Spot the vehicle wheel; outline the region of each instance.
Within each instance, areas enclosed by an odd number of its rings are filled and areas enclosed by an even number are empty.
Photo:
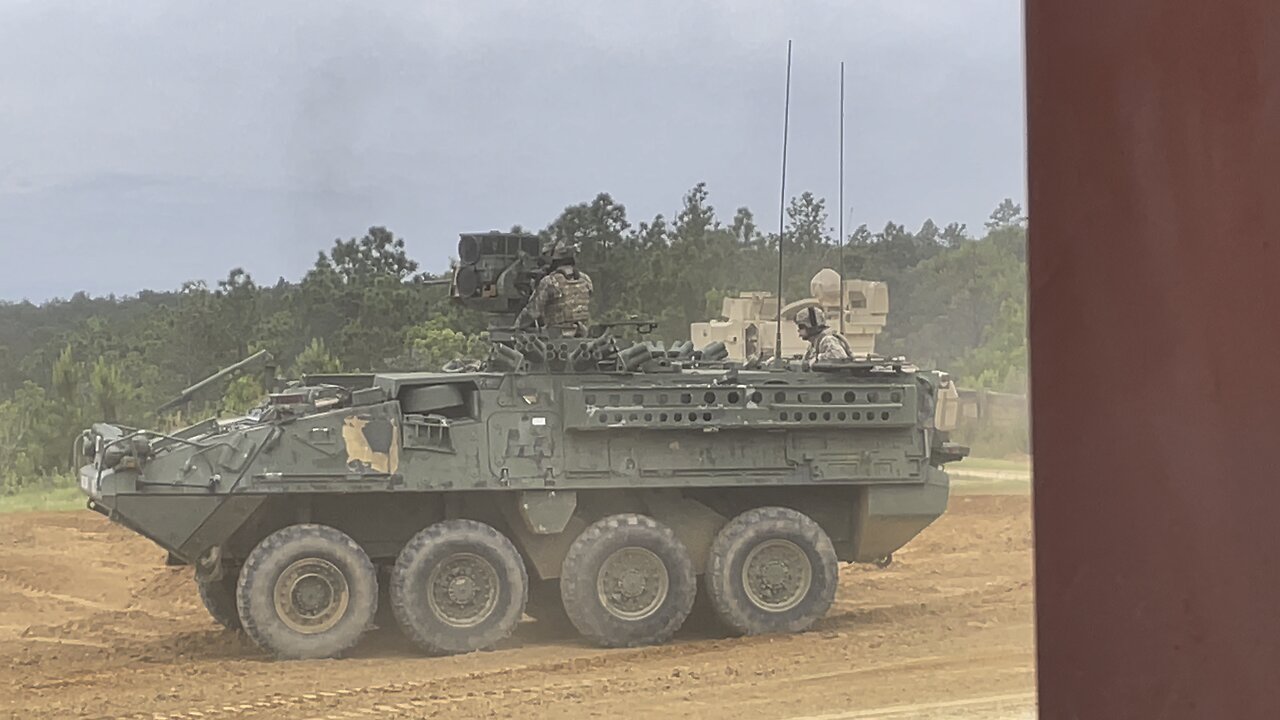
[[[745,512],[730,521],[716,536],[709,553],[707,576],[709,594],[717,614],[729,628],[741,634],[792,633],[804,631],[826,614],[833,602],[838,582],[838,566],[834,549],[827,535],[812,519],[797,511],[779,507],[762,507]]]
[[[401,552],[392,573],[391,596],[393,613],[405,636],[422,649],[435,654],[463,653],[490,648],[512,634],[525,610],[528,582],[522,558],[509,540],[492,526],[470,520],[451,520],[438,523],[418,533]]]
[[[648,517],[635,514],[622,514],[604,518],[587,528],[572,544],[562,565],[560,588],[566,614],[579,632],[595,643],[608,647],[630,647],[664,642],[672,636],[690,614],[696,594],[696,579],[688,551],[669,528]]]
[[[195,580],[200,597],[205,607],[214,620],[220,625],[229,630],[241,630],[241,623],[238,613],[236,599],[237,573],[228,568],[221,579],[213,581],[204,580],[197,576]]]
[[[300,524],[284,528],[268,536],[251,552],[240,573],[236,595],[238,610],[245,631],[258,645],[281,658],[296,659],[335,657],[354,646],[371,622],[376,610],[377,584],[375,568],[364,551],[347,535],[331,527],[314,524]]]

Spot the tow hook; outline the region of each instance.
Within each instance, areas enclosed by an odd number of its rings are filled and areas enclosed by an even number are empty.
[[[221,579],[224,574],[224,569],[221,556],[221,547],[215,545],[206,550],[197,560],[195,570],[197,576],[203,580],[213,582]]]

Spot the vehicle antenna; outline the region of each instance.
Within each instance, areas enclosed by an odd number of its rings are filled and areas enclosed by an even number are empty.
[[[791,59],[792,41],[789,39],[787,49],[787,64],[784,109],[784,127],[782,149],[781,195],[779,214],[778,249],[777,290],[777,307],[775,323],[776,331],[774,361],[782,361],[782,334],[781,313],[783,298],[783,270],[784,222],[786,198],[785,185],[786,181],[787,141],[789,125],[789,104],[791,69]]]
[[[840,277],[839,291],[840,295],[840,332],[843,337],[845,333],[845,319],[847,301],[845,287],[845,245],[844,222],[844,201],[843,197],[844,183],[844,171],[845,85],[844,61],[840,62],[840,107],[839,152],[838,213],[839,255]]]

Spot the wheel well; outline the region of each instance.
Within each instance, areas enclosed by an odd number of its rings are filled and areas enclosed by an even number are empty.
[[[393,562],[400,549],[418,531],[444,518],[445,502],[441,494],[429,493],[388,493],[332,494],[290,494],[271,497],[229,538],[224,548],[225,561],[236,563],[243,560],[262,539],[273,532],[289,525],[307,522],[331,526],[347,534],[358,543],[376,564]]]
[[[591,523],[612,514],[639,513],[650,515],[671,527],[689,548],[699,573],[714,533],[730,519],[752,508],[773,505],[791,508],[810,516],[828,534],[841,560],[848,561],[854,557],[858,502],[863,489],[849,486],[664,489],[608,489],[579,491],[573,518],[561,533],[543,536],[530,531],[516,511],[517,492],[469,492],[439,493],[417,492],[289,494],[269,497],[223,545],[224,563],[238,566],[264,536],[289,525],[308,521],[331,526],[351,536],[379,566],[393,563],[401,548],[419,531],[444,519],[472,519],[493,526],[513,541],[528,563],[531,577],[546,579],[558,577],[559,565],[572,540]]]
[[[803,513],[815,521],[829,537],[840,561],[851,562],[855,555],[858,526],[858,510],[863,488],[845,485],[844,486],[781,486],[738,488],[706,488],[686,490],[685,495],[702,503],[729,519],[754,508],[766,506],[786,507]]]

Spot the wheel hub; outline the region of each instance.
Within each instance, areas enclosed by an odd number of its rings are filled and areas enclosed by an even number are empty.
[[[444,559],[433,568],[427,580],[427,597],[429,608],[436,617],[447,624],[458,628],[472,627],[486,620],[493,612],[497,604],[500,586],[497,571],[487,559],[472,553],[457,553]]]
[[[788,540],[776,538],[761,543],[751,550],[744,561],[742,573],[743,586],[749,598],[757,607],[772,612],[782,612],[793,608],[805,598],[812,584],[812,566],[807,554],[796,544]]]
[[[634,598],[640,595],[644,591],[646,580],[642,573],[632,570],[627,570],[618,583],[620,592],[628,598]]]
[[[470,602],[476,594],[477,590],[475,581],[471,578],[466,576],[458,576],[453,579],[449,587],[449,594],[450,598],[455,604],[464,605]]]
[[[767,587],[774,588],[784,587],[790,578],[790,572],[788,567],[785,563],[777,561],[770,561],[761,569],[760,576],[762,581]]]
[[[309,574],[298,579],[293,588],[291,599],[294,607],[302,616],[312,618],[321,614],[332,602],[333,594],[333,588],[325,579],[315,574]]]
[[[297,632],[304,634],[317,634],[332,629],[344,616],[350,600],[349,588],[345,576],[334,564],[322,558],[303,558],[289,565],[276,581],[273,594],[276,612],[285,625]]]
[[[598,597],[606,611],[618,618],[626,620],[639,620],[650,616],[665,602],[669,588],[669,578],[665,563],[652,551],[638,547],[627,547],[614,552],[602,563],[597,580]]]

